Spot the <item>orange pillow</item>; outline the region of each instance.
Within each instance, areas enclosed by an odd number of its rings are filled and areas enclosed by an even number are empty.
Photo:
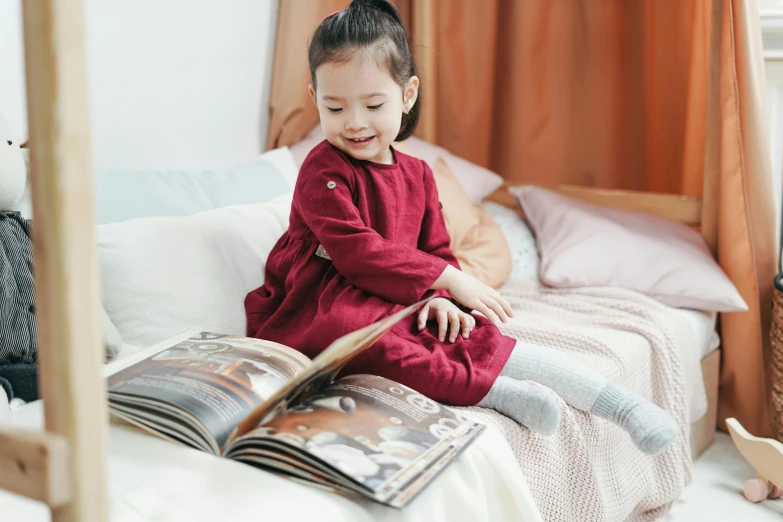
[[[462,187],[443,159],[439,156],[433,172],[437,186],[447,230],[451,239],[450,246],[460,264],[462,271],[477,278],[485,284],[498,289],[508,278],[512,270],[512,261],[509,247],[500,228],[479,203],[472,203]]]
[[[460,264],[462,271],[475,277],[487,285],[498,288],[506,281],[512,270],[512,263],[510,249],[500,228],[480,204],[472,202],[459,182],[442,157],[438,157],[433,172],[441,204],[447,231],[451,239],[450,246]],[[401,152],[415,157],[404,144],[395,143],[394,147]]]

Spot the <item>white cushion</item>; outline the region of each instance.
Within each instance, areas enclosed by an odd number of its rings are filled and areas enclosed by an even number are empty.
[[[125,342],[142,348],[161,341],[188,329],[204,330],[244,336],[246,326],[244,299],[247,293],[263,284],[263,272],[269,252],[287,227],[292,192],[265,203],[231,206],[185,216],[140,218],[98,226],[97,230],[103,306]]]
[[[534,235],[525,221],[511,209],[502,205],[491,202],[485,202],[481,205],[490,215],[502,231],[511,252],[512,264],[512,271],[508,279],[510,281],[526,281],[539,283],[539,255]]]

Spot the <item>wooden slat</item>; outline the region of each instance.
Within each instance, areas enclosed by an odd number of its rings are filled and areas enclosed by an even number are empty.
[[[0,488],[44,503],[55,509],[66,504],[70,498],[70,491],[68,479],[68,453],[66,440],[61,436],[16,430],[0,430]]]
[[[700,457],[716,440],[715,430],[717,419],[718,393],[720,365],[720,350],[715,349],[701,361],[701,367],[708,406],[707,411],[702,418],[691,424],[691,434],[690,441],[693,460]]]
[[[71,498],[69,503],[52,511],[53,522],[105,522],[108,518],[106,463],[108,423],[104,382],[102,376],[103,349],[98,321],[99,314],[93,183],[92,175],[83,8],[82,0],[36,0],[22,2],[23,12],[28,116],[30,130],[33,209],[33,235],[41,383],[47,432],[64,436],[68,442],[70,459],[68,470]]]
[[[422,83],[427,85],[427,92],[436,92],[438,79],[437,54],[438,45],[435,19],[436,15],[436,4],[434,0],[417,0],[412,3],[413,18],[412,31],[413,35],[415,60]],[[438,138],[436,103],[422,103],[418,101],[421,113],[416,133],[417,137],[431,143],[436,143]]]
[[[699,198],[678,195],[619,190],[610,190],[569,186],[560,186],[557,190],[566,196],[593,204],[625,210],[641,212],[680,222],[687,225],[698,225],[701,220],[701,202]]]
[[[702,203],[700,198],[676,195],[622,190],[611,190],[563,185],[555,188],[548,188],[565,196],[592,204],[630,211],[641,212],[676,221],[691,226],[699,225],[701,221],[701,213]],[[522,212],[515,197],[510,194],[507,186],[503,186],[485,199],[507,206],[521,215]]]
[[[517,200],[508,190],[508,186],[504,185],[485,198],[485,201],[493,202],[504,206],[515,211],[519,216],[525,216]]]

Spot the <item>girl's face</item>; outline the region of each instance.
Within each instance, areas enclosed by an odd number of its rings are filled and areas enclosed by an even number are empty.
[[[402,114],[407,113],[414,104],[418,93],[418,78],[413,76],[402,89],[387,72],[381,69],[370,59],[364,59],[359,55],[348,63],[325,63],[316,69],[317,93],[310,84],[309,90],[319,112],[321,125],[326,138],[334,146],[357,159],[389,164],[394,160],[389,146],[394,142],[400,130]]]

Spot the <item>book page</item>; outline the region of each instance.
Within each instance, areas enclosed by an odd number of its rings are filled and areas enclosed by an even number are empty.
[[[215,451],[223,447],[229,435],[238,423],[310,364],[310,360],[299,352],[278,344],[261,340],[202,332],[156,352],[108,376],[109,401],[123,402],[122,397],[142,398],[161,403],[160,408],[170,411],[172,407],[183,411],[183,417],[195,418],[212,438],[209,445]],[[147,418],[154,409],[147,405],[145,409]]]
[[[239,440],[229,448],[227,457],[242,460],[241,454],[264,439],[272,439],[275,444],[271,448],[283,443],[295,448],[294,454],[304,451],[365,488],[378,500],[390,503],[391,497],[402,496],[407,501],[422,488],[460,451],[463,444],[477,436],[483,427],[466,420],[452,410],[407,387],[381,377],[368,375],[352,375],[339,379],[330,386],[279,415]]]

